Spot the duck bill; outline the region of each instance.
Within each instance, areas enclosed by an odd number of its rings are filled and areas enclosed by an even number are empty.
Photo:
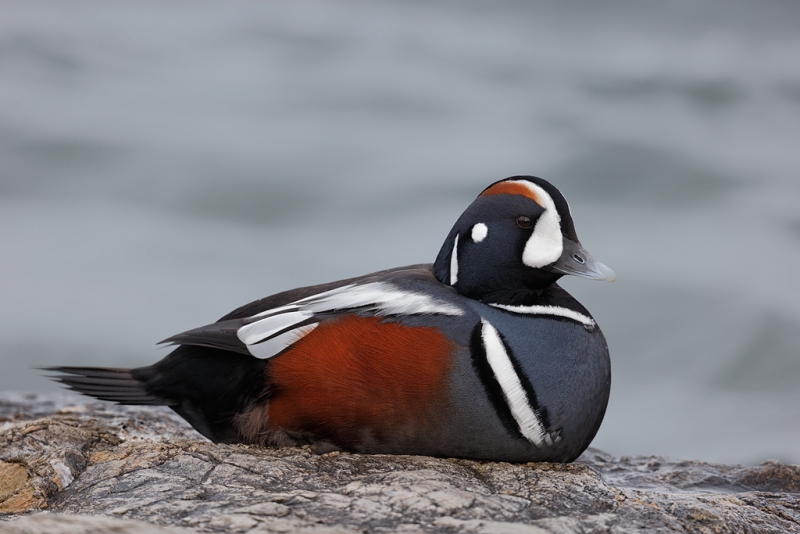
[[[563,241],[563,252],[559,259],[554,263],[548,266],[544,267],[544,270],[566,275],[571,275],[594,280],[601,280],[612,282],[617,278],[614,271],[604,264],[593,258],[580,244],[565,238]]]

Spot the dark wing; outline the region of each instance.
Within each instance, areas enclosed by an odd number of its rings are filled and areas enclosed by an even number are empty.
[[[362,316],[401,316],[432,315],[459,316],[466,312],[452,300],[426,293],[421,286],[435,282],[430,266],[424,265],[390,270],[336,283],[294,290],[262,299],[239,309],[215,323],[170,337],[162,343],[212,347],[268,359],[283,352],[298,340],[312,331],[321,321],[349,313],[355,313]]]

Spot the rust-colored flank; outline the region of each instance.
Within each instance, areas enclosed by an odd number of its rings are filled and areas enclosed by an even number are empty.
[[[514,194],[524,196],[532,200],[541,206],[544,206],[538,195],[530,188],[523,184],[512,181],[506,181],[504,182],[500,182],[484,191],[480,196],[488,196],[502,194]]]
[[[437,329],[429,327],[409,327],[396,323],[384,322],[379,318],[350,315],[343,318],[323,323],[296,343],[291,350],[270,362],[269,371],[272,386],[268,414],[270,428],[313,433],[340,446],[355,448],[366,441],[403,440],[433,427],[441,417],[446,417],[448,376],[455,346]]]

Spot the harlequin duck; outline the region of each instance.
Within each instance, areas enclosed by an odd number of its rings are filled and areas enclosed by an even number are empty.
[[[433,264],[412,265],[331,283],[287,291],[247,304],[213,323],[164,340],[178,347],[155,365],[131,369],[84,367],[52,367],[56,379],[82,394],[127,405],[168,405],[211,441],[279,446],[306,444],[366,453],[412,454],[510,461],[573,461],[590,444],[603,419],[610,391],[610,363],[606,340],[589,312],[555,282],[564,274],[613,282],[615,273],[584,251],[576,235],[568,203],[553,185],[537,177],[517,176],[496,182],[485,189],[457,220]]]

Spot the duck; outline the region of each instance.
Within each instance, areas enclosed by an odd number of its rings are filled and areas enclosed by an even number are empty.
[[[276,447],[309,445],[321,453],[336,450],[370,454],[404,454],[515,462],[572,462],[590,445],[602,422],[610,395],[611,369],[607,342],[591,313],[556,282],[564,275],[614,282],[615,273],[591,256],[578,240],[568,202],[554,185],[535,176],[513,176],[488,185],[455,222],[433,263],[405,266],[324,284],[288,290],[248,303],[210,324],[180,333],[161,342],[175,349],[153,365],[127,369],[103,367],[58,366],[45,368],[54,380],[80,394],[123,405],[167,405],[210,441]]]

